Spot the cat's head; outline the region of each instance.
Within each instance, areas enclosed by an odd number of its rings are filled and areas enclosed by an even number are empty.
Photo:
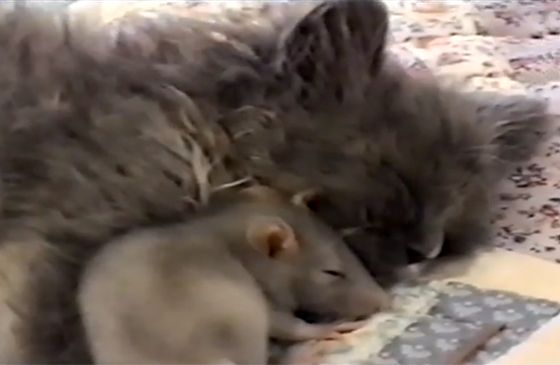
[[[494,147],[495,128],[490,125],[477,125],[479,109],[430,86],[407,81],[408,76],[386,59],[387,10],[381,1],[346,0],[306,3],[302,6],[286,3],[277,6],[295,7],[293,12],[282,10],[276,35],[261,37],[253,43],[260,68],[255,68],[259,98],[252,99],[243,82],[245,73],[228,73],[228,89],[236,96],[232,111],[222,122],[235,138],[241,166],[249,164],[248,173],[264,183],[281,190],[296,191],[317,186],[324,191],[310,205],[321,218],[344,233],[349,243],[373,273],[381,273],[425,259],[437,256],[456,233],[458,223],[471,208],[484,219],[486,192],[489,167],[497,153]]]
[[[473,98],[435,84],[430,80],[415,80],[385,56],[387,15],[383,6],[373,1],[326,2],[309,13],[291,31],[280,48],[286,54],[278,63],[294,107],[280,117],[285,133],[278,149],[269,149],[273,166],[268,183],[283,185],[311,184],[325,189],[323,198],[311,203],[316,213],[336,228],[343,230],[349,243],[374,273],[436,257],[444,253],[463,253],[481,244],[489,221],[489,194],[499,180],[502,163],[519,150],[532,151],[534,129],[542,126],[544,110],[539,102],[497,95]]]
[[[282,125],[278,140],[267,140],[265,148],[251,151],[258,162],[254,166],[257,175],[264,183],[283,189],[321,188],[323,192],[310,204],[316,213],[328,223],[344,233],[349,243],[374,273],[437,256],[442,250],[447,222],[461,209],[464,194],[476,180],[471,177],[486,163],[485,156],[467,150],[480,142],[476,130],[464,128],[449,129],[440,125],[447,123],[438,89],[408,90],[408,84],[387,68],[385,52],[388,17],[383,3],[372,1],[335,1],[318,3],[280,37],[280,44],[272,64],[278,75],[276,88],[270,92],[281,106],[275,120]],[[248,145],[262,145],[262,137],[256,134]]]
[[[397,172],[394,166],[389,165],[377,169],[376,175],[371,177],[369,184],[364,181],[364,186],[371,186],[370,190],[357,194],[353,192],[334,189],[316,198],[308,203],[312,210],[328,223],[340,231],[349,245],[366,265],[370,272],[380,280],[389,282],[395,279],[401,270],[412,264],[437,257],[446,251],[446,245],[454,244],[455,234],[461,235],[460,227],[455,227],[463,214],[467,219],[471,219],[465,211],[472,204],[477,210],[472,213],[481,215],[471,218],[484,221],[487,211],[487,198],[485,188],[478,190],[478,182],[476,177],[463,182],[445,181],[445,175],[461,174],[460,168],[455,165],[441,166],[442,172],[433,171],[431,176],[415,176],[408,171]],[[475,205],[465,199],[478,199]]]

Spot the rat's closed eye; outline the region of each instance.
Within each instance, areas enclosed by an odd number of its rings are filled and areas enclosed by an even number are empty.
[[[343,272],[335,270],[323,270],[323,273],[333,277],[339,278],[341,279],[345,279],[346,277],[346,276]]]

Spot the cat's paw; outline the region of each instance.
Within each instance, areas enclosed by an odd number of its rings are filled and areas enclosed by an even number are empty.
[[[493,123],[514,122],[528,121],[534,118],[541,118],[545,117],[547,113],[548,103],[545,99],[523,95],[500,95],[478,100],[477,116],[482,120]]]

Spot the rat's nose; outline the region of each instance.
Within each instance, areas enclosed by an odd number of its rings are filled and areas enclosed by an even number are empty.
[[[355,317],[366,318],[375,313],[380,311],[384,311],[390,309],[392,305],[392,299],[390,295],[381,288],[376,288],[372,290],[372,288],[357,288],[352,300],[349,304],[351,307],[351,313],[352,311]]]
[[[378,311],[384,311],[388,310],[392,308],[393,300],[392,298],[387,292],[383,291],[382,293],[378,293],[377,295]]]

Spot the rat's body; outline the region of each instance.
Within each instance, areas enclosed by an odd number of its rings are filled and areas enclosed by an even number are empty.
[[[486,241],[477,239],[489,226],[487,197],[496,185],[495,172],[505,163],[518,161],[516,151],[531,151],[536,144],[531,137],[545,125],[544,105],[536,100],[497,96],[486,108],[458,93],[449,93],[434,85],[421,85],[384,57],[388,16],[382,2],[351,0],[343,1],[273,3],[241,20],[221,23],[200,14],[141,19],[96,38],[50,14],[20,11],[0,18],[0,261],[5,278],[3,317],[0,362],[18,362],[30,353],[52,353],[36,362],[62,362],[71,356],[75,336],[61,337],[57,333],[76,313],[61,315],[60,308],[70,308],[83,263],[104,242],[141,226],[188,220],[216,190],[235,189],[239,180],[256,181],[290,193],[317,187],[322,194],[312,205],[315,212],[331,226],[349,232],[348,241],[375,276],[386,277],[410,263],[410,248],[432,257],[442,250],[469,251]],[[28,346],[45,346],[41,351],[27,350]]]
[[[268,339],[268,317],[266,300],[254,280],[237,260],[220,248],[213,247],[213,240],[206,237],[198,239],[187,238],[198,234],[179,229],[162,229],[149,232],[136,233],[113,244],[95,259],[84,279],[80,299],[89,344],[95,363],[103,364],[126,363],[159,364],[218,364],[227,360],[237,364],[265,364]]]
[[[336,327],[332,325],[307,324],[292,314],[299,308],[349,321],[372,314],[388,300],[334,232],[315,218],[304,208],[293,205],[265,189],[259,189],[258,193],[236,202],[228,203],[186,223],[134,232],[107,244],[87,267],[79,291],[79,302],[89,345],[96,363],[188,363],[213,364],[227,361],[239,364],[264,364],[267,360],[268,338],[299,340],[323,338],[334,332]]]

